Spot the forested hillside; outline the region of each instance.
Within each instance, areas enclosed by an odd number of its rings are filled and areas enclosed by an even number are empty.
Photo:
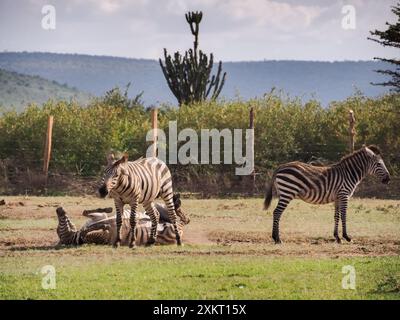
[[[369,97],[378,95],[388,90],[378,86],[372,86],[370,82],[379,82],[384,78],[373,70],[388,68],[384,63],[371,61],[319,62],[305,61],[259,61],[255,62],[223,62],[223,68],[227,73],[227,78],[225,86],[220,96],[230,99],[237,97],[248,99],[261,96],[275,87],[293,97],[298,96],[308,99],[314,97],[321,101],[324,106],[334,100],[343,100],[358,90]],[[0,68],[31,75],[38,75],[46,79],[53,80],[95,95],[102,95],[107,90],[116,86],[125,86],[128,82],[132,83],[129,93],[133,96],[144,90],[143,100],[147,106],[166,102],[176,105],[176,100],[172,95],[162,74],[158,61],[152,60],[121,58],[105,56],[94,56],[74,54],[26,53],[2,52],[0,56]]]
[[[75,88],[71,88],[65,84],[60,84],[54,80],[52,81],[47,80],[38,76],[34,76],[26,75],[0,69],[0,106],[3,106],[7,108],[13,107],[17,110],[22,110],[28,103],[36,103],[41,104],[50,99],[55,100],[69,100],[73,99],[83,104],[87,103],[89,99],[89,94],[82,92]]]

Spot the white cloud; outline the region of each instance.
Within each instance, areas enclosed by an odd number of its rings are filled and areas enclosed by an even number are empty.
[[[120,9],[121,5],[120,1],[114,0],[101,0],[99,4],[101,10],[107,13],[112,13]]]
[[[166,6],[167,12],[168,12],[175,15],[188,10],[187,2],[186,2],[183,0],[170,0],[166,1]]]
[[[40,27],[42,4],[48,4],[49,0],[0,0],[0,50],[55,51],[151,58],[159,58],[162,54],[162,48],[166,47],[170,52],[189,48],[192,44],[192,38],[183,13],[189,10],[202,10],[204,14],[203,21],[201,25],[200,46],[205,52],[214,52],[215,56],[223,60],[297,59],[333,60],[338,59],[370,59],[374,56],[385,56],[389,50],[367,40],[369,30],[385,28],[385,21],[393,21],[394,17],[389,8],[398,0],[377,1],[373,0],[70,0],[66,1],[56,0],[50,1],[57,9],[57,28],[54,33],[45,32]],[[344,4],[352,4],[356,7],[357,23],[357,30],[345,31],[341,28],[341,9]]]
[[[252,20],[256,25],[261,27],[266,26],[271,26],[280,29],[287,30],[294,27],[299,28],[304,28],[309,26],[314,19],[320,15],[323,9],[317,6],[312,6],[296,5],[283,2],[264,0],[232,0],[224,2],[224,10],[236,20]]]

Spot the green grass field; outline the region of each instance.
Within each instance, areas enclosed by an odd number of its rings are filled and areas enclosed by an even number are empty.
[[[292,203],[282,217],[281,228],[282,245],[274,245],[270,238],[272,218],[270,212],[261,211],[262,199],[208,200],[183,200],[183,206],[193,219],[184,234],[185,247],[180,248],[173,246],[161,246],[131,250],[125,247],[116,249],[106,246],[86,246],[55,249],[53,245],[57,242],[55,209],[59,205],[63,206],[78,227],[86,220],[80,216],[83,209],[111,206],[111,200],[101,200],[89,197],[78,198],[68,197],[5,197],[7,205],[0,207],[0,299],[7,299],[358,299],[400,299],[400,205],[398,201],[364,199],[353,199],[350,203],[348,218],[349,234],[354,238],[352,243],[335,244],[332,237],[333,215],[331,205],[319,206],[309,205],[297,200]],[[54,266],[56,273],[56,289],[43,289],[41,268],[47,265]],[[355,271],[355,289],[342,289],[342,268],[348,265],[353,266]]]

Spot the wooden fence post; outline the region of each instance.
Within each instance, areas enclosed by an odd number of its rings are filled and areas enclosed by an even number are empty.
[[[251,107],[250,110],[249,128],[253,130],[254,130],[254,107]],[[255,192],[256,186],[256,175],[255,168],[253,168],[253,170],[251,174],[252,178],[252,194],[256,193]],[[250,142],[252,142],[251,148],[251,152],[253,159],[253,163],[254,161],[254,145],[255,136],[253,136],[254,139]]]
[[[158,120],[158,110],[157,108],[153,108],[151,112],[151,118],[153,133],[153,157],[157,157],[157,138]]]
[[[349,152],[352,153],[354,152],[355,136],[356,133],[355,128],[355,119],[353,110],[349,110]]]
[[[52,136],[53,122],[54,118],[50,115],[48,118],[48,123],[46,136],[44,152],[44,161],[43,170],[45,177],[45,183],[47,186],[48,174],[49,164],[51,155],[52,141]]]

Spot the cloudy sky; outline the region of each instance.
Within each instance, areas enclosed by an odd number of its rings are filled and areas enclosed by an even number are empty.
[[[389,8],[397,1],[381,0],[281,0],[136,0],[0,0],[0,51],[45,51],[63,53],[77,53],[126,57],[155,59],[161,56],[164,46],[170,50],[182,50],[192,46],[192,38],[183,13],[189,10],[202,10],[204,14],[200,29],[200,47],[207,52],[214,52],[217,59],[228,61],[289,59],[300,60],[369,60],[376,56],[395,56],[396,52],[366,39],[372,29],[384,29],[386,21],[394,22],[394,17]],[[56,30],[46,30],[42,28],[42,7],[49,4],[56,8]],[[344,29],[341,22],[349,12],[341,12],[346,4],[355,8],[355,29]]]

